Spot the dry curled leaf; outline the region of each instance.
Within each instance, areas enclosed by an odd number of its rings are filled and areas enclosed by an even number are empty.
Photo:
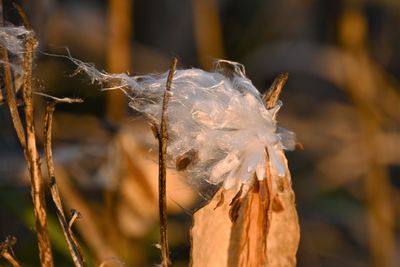
[[[217,192],[212,200],[205,206],[200,209],[194,214],[192,230],[191,231],[192,246],[191,251],[191,265],[194,267],[212,267],[227,266],[228,260],[229,241],[230,239],[232,224],[228,214],[230,209],[229,202],[225,201],[218,208],[214,209],[220,201],[220,192]],[[225,192],[224,197],[226,199],[231,199],[235,196],[233,190]]]
[[[192,266],[220,267],[249,266],[290,267],[296,265],[296,256],[300,235],[297,213],[295,207],[295,197],[291,185],[290,175],[287,166],[287,162],[282,152],[280,156],[286,164],[286,176],[280,178],[273,170],[266,175],[270,178],[278,179],[277,190],[271,190],[271,179],[266,179],[259,181],[255,178],[251,185],[244,185],[242,194],[238,195],[235,190],[224,191],[220,190],[208,204],[197,211],[194,215],[191,233],[192,239],[192,253],[191,258]],[[236,220],[231,220],[233,212]],[[223,203],[221,200],[223,194]]]

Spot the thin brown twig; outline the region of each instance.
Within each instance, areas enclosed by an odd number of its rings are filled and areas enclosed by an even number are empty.
[[[72,226],[76,220],[81,219],[82,217],[81,213],[74,209],[71,209],[71,217],[68,223],[69,228],[72,228]]]
[[[13,2],[13,5],[14,7],[17,11],[22,21],[22,22],[26,29],[31,30],[32,30],[32,27],[26,14],[20,5],[15,2]]]
[[[53,105],[60,103],[81,103],[85,102],[81,99],[79,98],[60,98],[49,95],[44,93],[38,92],[34,92],[35,95],[43,96],[49,100],[49,104],[55,104]]]
[[[10,262],[10,265],[11,263],[13,267],[20,267],[20,265],[16,259],[7,251],[6,251],[2,253],[2,257],[3,257]]]
[[[0,0],[0,26],[3,26],[4,22],[3,24],[3,8],[2,1]],[[1,106],[4,102],[4,98],[3,93],[1,87],[0,90],[0,104]],[[0,58],[3,58],[2,54],[4,53],[1,50],[0,54]],[[5,48],[0,48],[2,50]]]
[[[15,95],[14,85],[12,81],[12,75],[11,68],[9,63],[8,52],[5,47],[0,47],[0,57],[3,61],[3,70],[4,74],[3,76],[6,92],[7,102],[10,112],[13,124],[16,131],[17,136],[23,149],[25,150],[26,144],[25,133],[23,127],[18,110],[18,107]],[[2,1],[0,1],[0,26],[4,26],[3,13],[3,8]]]
[[[2,47],[0,49],[0,57],[4,60],[3,67],[4,75],[3,77],[4,81],[4,85],[6,89],[6,93],[8,108],[10,111],[12,121],[19,141],[24,151],[26,147],[26,143],[24,127],[22,125],[21,118],[19,115],[17,101],[15,95],[14,85],[12,79],[11,68],[8,59],[8,53],[6,48]]]
[[[40,166],[40,160],[36,145],[33,112],[32,89],[32,70],[33,52],[37,45],[37,41],[32,33],[25,38],[25,51],[23,63],[23,97],[25,110],[26,128],[26,137],[17,108],[14,89],[8,55],[6,48],[1,49],[2,58],[4,59],[4,76],[7,95],[7,100],[14,126],[19,140],[24,150],[25,160],[26,158],[31,179],[31,191],[34,209],[36,229],[37,234],[40,260],[42,266],[53,267],[53,261],[51,249],[51,245],[47,229],[47,218],[43,186],[43,181]],[[18,9],[20,14],[26,21],[26,17],[21,9]]]
[[[214,0],[193,0],[191,5],[192,5],[194,33],[197,51],[197,55],[200,66],[205,69],[210,69],[212,66],[212,58],[224,58],[224,46],[223,42],[221,22],[219,14],[218,1]]]
[[[169,100],[171,93],[171,87],[174,74],[176,69],[177,63],[177,58],[175,57],[171,60],[171,64],[166,84],[166,89],[164,93],[162,109],[162,114],[160,126],[160,131],[157,135],[159,142],[159,212],[160,224],[161,254],[162,260],[161,265],[164,267],[170,265],[169,253],[167,233],[167,225],[166,202],[166,165],[168,132],[167,131],[167,109]]]
[[[0,87],[0,104],[1,106],[4,102],[4,98],[3,93]],[[0,56],[1,58],[1,53]]]
[[[68,247],[75,266],[80,267],[88,266],[87,265],[80,247],[77,241],[65,216],[56,180],[52,152],[52,128],[53,116],[55,109],[56,103],[79,103],[83,101],[80,99],[76,99],[64,98],[60,99],[46,94],[40,93],[36,94],[41,95],[49,99],[46,106],[46,110],[44,126],[44,131],[45,143],[44,141],[45,154],[48,172],[49,177],[51,182],[50,183],[51,194],[54,205],[55,204],[57,216],[62,228],[65,237],[67,241]]]
[[[133,0],[108,0],[108,17],[107,15],[108,23],[108,32],[106,58],[107,62],[107,70],[111,73],[118,73],[130,70],[131,66],[131,61],[133,49],[132,48],[131,43],[133,14],[132,4]],[[106,116],[108,120],[113,123],[119,123],[127,116],[126,99],[124,94],[118,91],[108,92],[106,94]]]
[[[76,226],[79,231],[82,238],[84,239],[87,246],[90,250],[95,261],[99,263],[105,259],[110,257],[114,257],[118,255],[114,249],[105,238],[101,231],[101,227],[98,219],[92,208],[82,197],[71,182],[70,176],[67,173],[64,168],[60,167],[58,170],[57,176],[59,177],[58,181],[60,192],[65,204],[69,207],[73,207],[80,211],[84,216],[85,220],[85,224],[77,224]]]
[[[30,170],[32,195],[33,201],[39,250],[39,254],[41,265],[46,267],[53,266],[53,260],[50,240],[47,227],[47,219],[43,179],[40,166],[40,158],[37,150],[36,143],[34,120],[32,84],[32,75],[33,53],[38,44],[35,37],[32,33],[27,35],[25,42],[25,51],[23,65],[24,72],[23,77],[23,96],[25,113],[27,140],[27,147],[26,151],[29,170]],[[20,14],[24,12],[19,10]]]
[[[11,116],[14,127],[16,131],[17,136],[22,147],[24,150],[26,147],[26,140],[25,134],[18,110],[18,107],[15,94],[14,85],[12,81],[12,77],[11,68],[9,64],[8,52],[7,52],[6,48],[2,47],[0,49],[0,56],[3,61],[3,68],[4,76],[3,76],[6,92],[7,102],[8,106]]]
[[[267,91],[263,96],[262,99],[266,108],[270,109],[274,107],[278,101],[280,93],[288,78],[288,73],[282,73],[276,77],[274,81],[270,87]]]
[[[10,262],[10,264],[14,267],[20,267],[20,265],[16,259],[12,250],[12,246],[16,243],[16,238],[14,237],[7,237],[6,240],[0,243],[0,256],[5,258],[6,260]]]

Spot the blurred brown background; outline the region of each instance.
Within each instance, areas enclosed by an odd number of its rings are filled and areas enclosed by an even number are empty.
[[[66,59],[46,55],[42,53],[66,54],[67,47],[73,56],[107,71],[139,74],[163,72],[167,70],[171,56],[178,55],[180,67],[211,69],[214,58],[223,58],[243,63],[249,77],[261,91],[265,90],[279,73],[289,71],[290,77],[281,97],[284,105],[279,116],[280,124],[295,131],[305,150],[287,153],[292,174],[302,232],[298,256],[298,266],[373,266],[377,267],[396,266],[400,260],[399,226],[400,202],[400,52],[400,2],[396,0],[218,0],[120,0],[98,1],[37,0],[20,1],[32,23],[40,42],[35,71],[37,89],[58,96],[81,97],[86,102],[78,105],[60,105],[55,113],[54,151],[60,190],[66,206],[80,211],[84,218],[74,226],[93,265],[120,260],[128,266],[151,266],[159,262],[157,218],[157,167],[144,145],[155,141],[142,121],[127,106],[127,100],[120,92],[102,92],[83,75],[72,76],[75,67]],[[14,133],[7,109],[3,103],[0,107],[0,238],[13,234],[18,240],[14,251],[23,266],[38,266],[33,228],[33,211],[23,155]],[[173,266],[187,266],[190,252],[189,240],[190,214],[208,197],[192,191],[171,171],[168,182],[170,213],[169,227]],[[49,225],[57,266],[71,266],[71,261],[53,207],[49,206],[50,220]],[[42,135],[43,110],[41,99],[36,97],[38,136]],[[6,20],[17,22],[17,13],[8,1],[3,1]]]

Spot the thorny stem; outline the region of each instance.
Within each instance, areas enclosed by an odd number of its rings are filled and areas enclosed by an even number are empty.
[[[74,263],[78,267],[83,267],[87,265],[82,252],[76,239],[68,223],[64,213],[55,175],[53,159],[52,154],[52,138],[51,140],[53,115],[55,108],[56,104],[61,102],[70,103],[79,103],[83,101],[80,99],[74,99],[66,98],[62,99],[53,97],[45,94],[41,94],[49,99],[46,106],[46,110],[44,126],[44,132],[45,142],[44,144],[46,161],[47,165],[48,173],[50,180],[50,186],[53,203],[55,204],[57,216],[62,228],[65,237],[67,241],[68,247]]]
[[[170,263],[169,256],[169,252],[167,234],[167,225],[166,202],[166,168],[167,146],[168,137],[167,128],[167,115],[166,113],[169,100],[171,93],[171,87],[173,78],[176,68],[177,63],[177,59],[175,56],[172,60],[166,84],[166,89],[164,93],[162,109],[162,114],[160,128],[160,132],[158,133],[159,145],[159,210],[160,228],[161,250],[162,261],[161,264],[163,267],[167,267]]]

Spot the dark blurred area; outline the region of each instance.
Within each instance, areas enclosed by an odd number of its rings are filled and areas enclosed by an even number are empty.
[[[396,266],[400,260],[400,85],[400,2],[396,0],[192,0],[120,0],[98,1],[37,0],[19,2],[26,11],[40,42],[35,64],[35,83],[37,90],[56,96],[81,97],[84,104],[58,106],[55,115],[53,141],[57,176],[62,198],[66,206],[80,211],[84,217],[74,226],[91,264],[98,266],[104,261],[115,262],[122,261],[128,266],[152,266],[159,262],[159,250],[154,246],[158,241],[157,166],[142,143],[155,142],[148,128],[128,106],[127,98],[119,91],[102,92],[84,75],[73,75],[76,67],[67,59],[46,54],[66,55],[68,49],[73,57],[95,64],[97,68],[112,72],[127,72],[131,74],[160,73],[167,70],[171,56],[178,55],[180,68],[197,67],[210,70],[215,59],[222,58],[243,63],[248,76],[261,91],[267,89],[277,75],[289,71],[289,80],[281,96],[284,105],[278,118],[281,125],[294,131],[305,149],[301,151],[287,152],[301,225],[301,240],[298,255],[298,266],[316,267],[320,266],[377,267]],[[0,239],[13,234],[18,240],[13,250],[23,266],[38,266],[38,262],[29,181],[23,155],[14,132],[7,107],[4,103],[0,108]],[[189,261],[191,213],[200,205],[202,197],[187,187],[177,173],[170,172],[168,180],[169,232],[173,266],[187,266]],[[73,266],[52,205],[48,203],[50,233],[57,266]],[[43,116],[44,112],[41,97],[35,97],[38,139],[42,140]],[[4,19],[19,24],[17,13],[8,1],[4,1]]]

